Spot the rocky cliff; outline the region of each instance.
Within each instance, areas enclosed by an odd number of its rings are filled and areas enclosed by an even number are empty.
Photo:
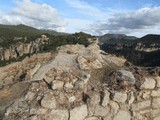
[[[150,68],[136,67],[128,63],[125,59],[109,54],[106,55],[100,54],[100,48],[95,42],[87,47],[78,44],[76,45],[69,45],[61,46],[56,53],[46,53],[34,55],[30,58],[26,58],[21,62],[17,62],[0,68],[0,103],[1,119],[6,120],[132,120],[160,120],[160,73],[159,68]]]
[[[30,55],[36,53],[41,49],[42,45],[47,44],[49,43],[49,39],[45,34],[44,36],[42,33],[41,38],[38,38],[34,40],[29,43],[18,42],[18,43],[10,45],[9,48],[3,47],[0,48],[0,60],[6,60],[6,61],[14,58],[16,59],[21,56],[26,55]],[[14,40],[21,39],[23,39],[22,37],[18,38],[20,37],[16,38],[18,37],[14,38]],[[23,38],[25,39],[27,38]]]
[[[121,37],[116,35],[112,35],[110,39],[109,39],[107,34],[99,38],[100,39],[101,49],[107,52],[107,53],[114,54],[118,56],[124,56],[128,61],[137,66],[141,66],[150,67],[160,66],[160,56],[160,35],[147,35],[141,38],[133,39],[124,35],[122,36],[121,34]],[[103,41],[105,41],[104,43],[103,45]]]

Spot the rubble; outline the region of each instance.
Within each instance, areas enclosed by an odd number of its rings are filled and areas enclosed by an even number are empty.
[[[93,44],[86,48],[82,45],[68,45],[60,47],[58,52],[55,54],[48,53],[36,55],[25,59],[21,62],[14,63],[0,68],[0,87],[0,119],[9,120],[25,119],[28,120],[132,120],[158,120],[160,116],[160,111],[159,76],[157,75],[152,75],[145,71],[144,68],[140,68],[133,66],[127,67],[124,63],[125,59],[116,57],[109,54],[103,55],[98,52],[99,47],[95,44]],[[114,58],[120,61],[120,65],[116,62]],[[110,60],[108,59],[112,56]]]

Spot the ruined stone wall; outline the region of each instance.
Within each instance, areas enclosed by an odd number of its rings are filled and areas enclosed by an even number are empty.
[[[135,71],[124,66],[126,60],[110,55],[101,55],[99,52],[99,48],[95,43],[86,48],[81,45],[68,45],[61,47],[59,51],[55,57],[51,61],[47,61],[44,65],[40,61],[34,65],[28,69],[24,80],[19,83],[15,84],[9,88],[5,87],[0,90],[0,93],[8,93],[6,94],[0,94],[1,99],[0,100],[1,110],[4,105],[2,100],[7,100],[11,102],[4,102],[7,107],[3,112],[3,119],[6,120],[75,120],[160,120],[160,77],[157,75],[143,74],[144,71],[136,70],[141,68],[134,67]],[[21,92],[18,95],[14,96],[14,91],[19,91],[23,91],[23,97]],[[24,89],[22,86],[27,86],[29,87]],[[28,59],[28,64],[30,63]]]

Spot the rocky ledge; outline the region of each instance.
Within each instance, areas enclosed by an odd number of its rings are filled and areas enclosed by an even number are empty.
[[[99,47],[95,42],[86,48],[82,45],[68,45],[60,47],[57,53],[52,53],[38,54],[19,62],[0,68],[0,103],[1,119],[6,120],[160,120],[160,77],[157,73],[153,74],[146,68],[141,68],[130,65],[124,58],[119,58],[113,55],[108,54],[106,55],[100,54]]]

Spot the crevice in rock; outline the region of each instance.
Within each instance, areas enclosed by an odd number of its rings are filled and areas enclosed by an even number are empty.
[[[70,120],[70,110],[68,110],[68,120]]]
[[[90,98],[88,94],[87,96],[87,94],[83,92],[82,95],[82,99],[85,104],[87,104],[88,99]]]
[[[104,99],[105,93],[102,91],[100,91],[100,100],[99,105],[102,105],[102,103]]]
[[[46,84],[49,90],[50,89],[51,90],[52,89],[52,85],[48,83],[43,79],[43,80]]]

